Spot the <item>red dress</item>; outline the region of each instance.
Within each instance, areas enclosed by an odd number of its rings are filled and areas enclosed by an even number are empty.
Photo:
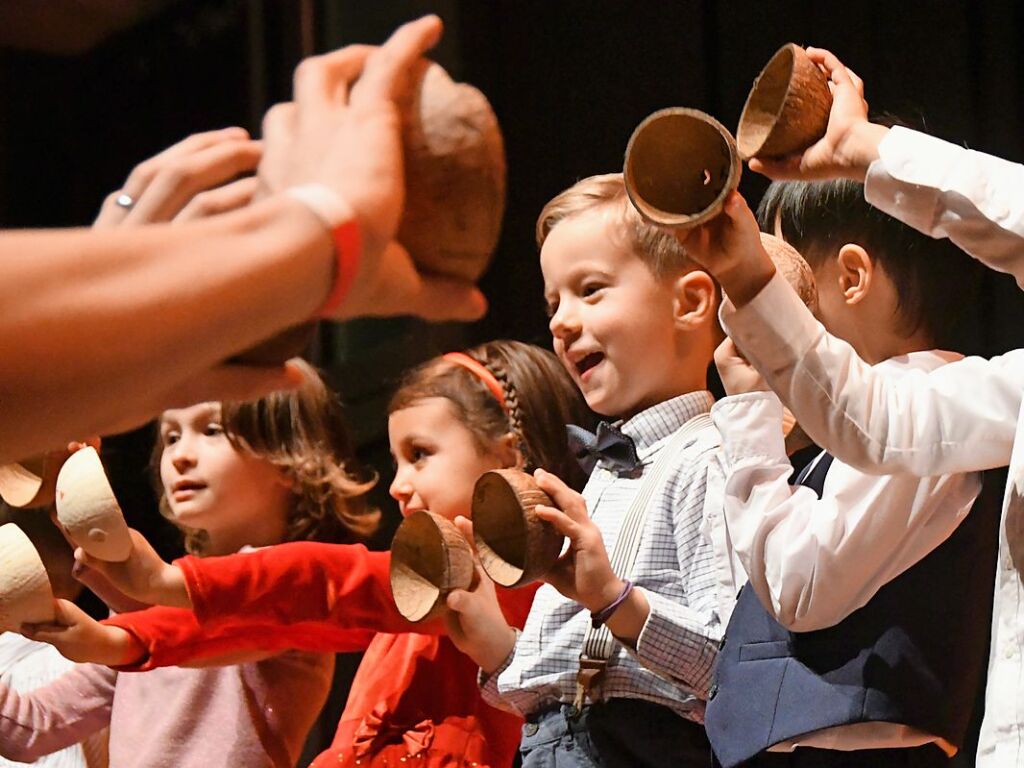
[[[477,665],[450,642],[440,621],[410,625],[396,610],[389,590],[389,553],[368,551],[360,545],[337,545],[298,541],[228,557],[186,558],[176,561],[184,573],[195,612],[160,607],[116,616],[105,622],[131,631],[149,651],[148,659],[130,669],[142,669],[186,663],[243,652],[284,650],[341,651],[365,650],[331,748],[315,760],[312,767],[349,766],[448,768],[473,766],[510,767],[520,738],[521,719],[483,703],[477,684]],[[498,588],[499,601],[510,624],[522,627],[536,588],[508,590]]]

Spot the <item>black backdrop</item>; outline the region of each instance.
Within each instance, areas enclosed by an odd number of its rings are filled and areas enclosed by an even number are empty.
[[[287,97],[291,69],[303,51],[321,50],[351,41],[378,42],[395,24],[425,11],[440,12],[449,30],[436,57],[458,77],[479,86],[490,96],[504,128],[509,165],[509,205],[499,251],[482,284],[493,306],[487,318],[471,327],[424,328],[412,320],[362,322],[325,330],[313,355],[324,364],[351,407],[352,420],[367,457],[388,474],[381,408],[397,370],[442,348],[502,336],[547,344],[533,231],[534,218],[547,199],[582,176],[618,169],[631,129],[652,110],[671,105],[693,105],[734,126],[750,82],[775,49],[787,41],[830,47],[865,80],[871,107],[919,118],[935,135],[1024,162],[1020,38],[1024,32],[1024,9],[1016,3],[982,0],[826,3],[803,0],[780,2],[613,0],[293,0],[125,0],[139,19],[110,21],[111,2],[0,1],[0,227],[87,225],[107,192],[115,188],[135,163],[189,132],[236,123],[258,131],[258,117],[271,102]],[[1023,345],[1024,302],[1009,278],[988,274],[982,300],[950,308],[968,330],[964,351],[992,354]],[[107,442],[106,459],[117,466],[118,490],[143,526],[154,519],[139,466],[147,450],[145,433]],[[740,188],[754,202],[766,183],[748,171]],[[377,544],[384,545],[396,517],[391,513]]]

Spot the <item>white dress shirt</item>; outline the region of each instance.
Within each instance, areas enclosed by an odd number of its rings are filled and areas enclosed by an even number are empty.
[[[666,706],[690,720],[703,721],[704,704],[719,643],[729,616],[721,614],[723,604],[732,606],[737,588],[717,561],[709,530],[712,516],[721,519],[723,483],[717,433],[710,426],[694,434],[673,458],[667,477],[651,498],[631,579],[647,598],[651,612],[640,634],[635,651],[619,644],[611,655],[597,694],[599,699],[638,698]],[[574,700],[579,659],[591,615],[581,606],[546,584],[537,591],[528,619],[512,653],[501,668],[482,681],[485,701],[525,715]],[[709,392],[695,392],[663,402],[641,412],[621,425],[621,431],[634,440],[643,471],[634,475],[619,475],[598,463],[583,492],[590,515],[601,530],[606,548],[611,553],[629,507],[662,448],[682,425],[698,414],[707,413],[714,401]]]
[[[977,764],[981,768],[1024,765],[1024,587],[1018,564],[1024,561],[1024,438],[1021,402],[1024,392],[1024,349],[989,360],[968,357],[930,372],[910,371],[896,378],[863,363],[849,345],[828,335],[778,274],[753,301],[739,310],[725,302],[721,317],[731,333],[742,324],[747,330],[741,345],[811,438],[843,462],[872,473],[907,472],[924,476],[979,470],[1009,464],[1010,470],[1001,526],[986,707]],[[869,168],[865,195],[873,205],[933,236],[948,236],[965,250],[995,269],[1013,274],[1024,285],[1024,168],[900,128],[893,128],[880,145],[880,158]]]

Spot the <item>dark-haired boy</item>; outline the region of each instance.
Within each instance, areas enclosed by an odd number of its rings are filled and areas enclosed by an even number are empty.
[[[727,341],[716,357],[729,396],[711,411],[722,436],[727,465],[726,518],[731,541],[750,578],[730,622],[705,723],[718,759],[726,766],[945,765],[962,744],[985,661],[998,514],[993,505],[967,516],[981,486],[978,474],[958,474],[921,478],[905,473],[882,476],[866,474],[823,453],[792,484],[782,436],[782,405]],[[775,183],[769,188],[759,212],[762,228],[772,229],[801,251],[813,269],[818,286],[818,316],[827,329],[850,344],[864,360],[896,376],[936,369],[959,356],[934,349],[950,330],[949,304],[971,283],[971,259],[947,243],[932,240],[867,205],[856,181]]]

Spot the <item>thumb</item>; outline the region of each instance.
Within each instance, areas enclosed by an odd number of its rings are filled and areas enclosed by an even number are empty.
[[[433,322],[446,321],[459,321],[468,322],[480,319],[487,312],[487,301],[481,291],[472,283],[454,278],[430,275],[423,275],[418,293],[410,298],[408,309],[409,313]]]

